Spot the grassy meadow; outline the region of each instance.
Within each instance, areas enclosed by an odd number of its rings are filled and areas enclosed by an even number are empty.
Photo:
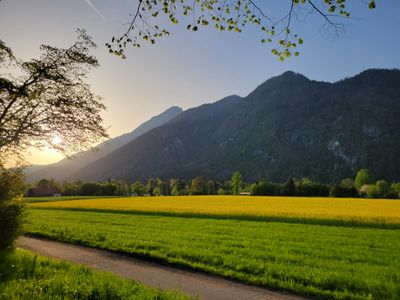
[[[147,288],[142,285],[130,280],[123,279],[104,272],[96,272],[84,267],[35,255],[27,251],[18,250],[13,253],[4,253],[0,254],[0,299],[70,299],[156,299],[160,300],[185,299],[189,299],[183,295],[173,292],[163,292],[158,290]]]
[[[201,271],[251,284],[327,299],[396,299],[400,293],[400,231],[398,227],[386,228],[372,225],[384,222],[398,226],[400,202],[385,200],[308,198],[208,196],[190,197],[164,197],[97,199],[66,201],[32,204],[27,217],[26,231],[30,234],[67,242],[120,252],[158,262]],[[283,215],[288,218],[267,220],[256,217],[265,215],[276,216]],[[344,223],[340,221],[353,219],[366,220],[370,223]],[[310,218],[314,223],[297,222],[299,216],[304,219]],[[237,218],[244,215],[255,216],[254,220]],[[334,220],[327,226],[318,219]]]
[[[26,203],[30,203],[47,202],[54,202],[65,201],[74,200],[91,199],[95,199],[99,197],[97,196],[62,196],[60,197],[25,197],[24,199]],[[111,198],[117,198],[121,196],[104,196],[102,197],[106,199]]]

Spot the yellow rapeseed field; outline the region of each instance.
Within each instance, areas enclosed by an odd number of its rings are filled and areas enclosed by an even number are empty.
[[[171,196],[167,197],[138,197],[116,198],[102,198],[81,200],[35,203],[31,205],[35,207],[60,208],[95,209],[132,211],[189,213],[231,215],[276,216],[347,220],[362,221],[368,221],[400,224],[400,200],[366,199],[340,198],[321,198],[287,197],[225,196]]]

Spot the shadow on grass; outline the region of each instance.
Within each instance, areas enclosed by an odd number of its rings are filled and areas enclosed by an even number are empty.
[[[348,219],[330,218],[322,218],[295,216],[271,216],[240,214],[220,214],[204,213],[182,212],[151,211],[129,210],[107,209],[86,208],[38,207],[30,207],[30,209],[49,210],[75,211],[84,212],[106,213],[119,214],[124,214],[150,216],[175,217],[184,218],[209,219],[218,220],[233,220],[246,221],[269,222],[275,222],[301,224],[320,225],[331,226],[352,227],[378,228],[383,229],[400,229],[400,224],[391,222],[383,218],[372,218],[368,219],[356,218]]]
[[[67,201],[78,200],[86,200],[97,199],[100,197],[98,196],[62,196],[60,197],[24,197],[24,201],[29,204],[30,203],[34,203],[53,202]],[[101,196],[101,198],[126,198],[126,196]]]

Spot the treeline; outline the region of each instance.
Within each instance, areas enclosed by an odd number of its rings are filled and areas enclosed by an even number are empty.
[[[171,179],[163,180],[159,178],[151,178],[145,183],[137,181],[130,184],[121,180],[108,180],[104,182],[84,182],[80,180],[72,181],[59,182],[53,179],[42,179],[31,184],[29,188],[57,189],[63,196],[125,196],[129,195],[142,196],[162,196],[199,195],[214,195],[218,194],[223,195],[232,193],[231,181],[220,182],[213,180],[208,180],[200,176],[190,180],[178,179]]]
[[[400,198],[400,183],[394,183],[390,184],[384,180],[375,180],[370,171],[366,169],[362,169],[357,174],[355,179],[348,178],[344,179],[339,183],[331,185],[321,183],[304,178],[297,180],[290,178],[283,184],[270,182],[261,180],[251,185],[250,190],[251,195],[285,196],[321,197],[350,197],[385,198],[396,199]]]
[[[76,181],[59,183],[52,179],[50,180],[42,179],[31,187],[59,188],[61,194],[65,196],[125,196],[129,195],[138,196],[171,196],[194,195],[235,195],[242,194],[258,196],[292,196],[315,197],[357,197],[380,198],[388,198],[395,199],[400,198],[400,183],[394,183],[390,184],[384,180],[375,180],[373,176],[366,168],[359,171],[354,179],[348,178],[344,179],[339,183],[331,185],[321,183],[305,178],[298,179],[290,178],[284,183],[276,183],[268,181],[262,179],[254,183],[243,182],[240,172],[234,172],[230,180],[221,182],[221,181],[212,180],[199,176],[189,180],[181,179],[170,179],[150,178],[145,182],[137,181],[130,184],[121,180],[109,180],[105,182],[88,182]]]
[[[80,180],[70,182],[66,181],[61,183],[53,179],[41,179],[40,181],[32,183],[29,188],[35,188],[50,189],[59,191],[63,196],[125,196],[130,194],[129,186],[126,182],[119,180],[109,180],[105,182],[84,182]]]

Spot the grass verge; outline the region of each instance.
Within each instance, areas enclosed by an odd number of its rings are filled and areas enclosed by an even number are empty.
[[[158,290],[147,288],[142,285],[130,280],[122,279],[111,274],[103,272],[97,272],[81,266],[65,262],[50,259],[35,255],[27,251],[19,250],[12,253],[0,253],[0,299],[161,299],[167,300],[178,299],[189,299],[181,294],[173,292],[163,292]]]

